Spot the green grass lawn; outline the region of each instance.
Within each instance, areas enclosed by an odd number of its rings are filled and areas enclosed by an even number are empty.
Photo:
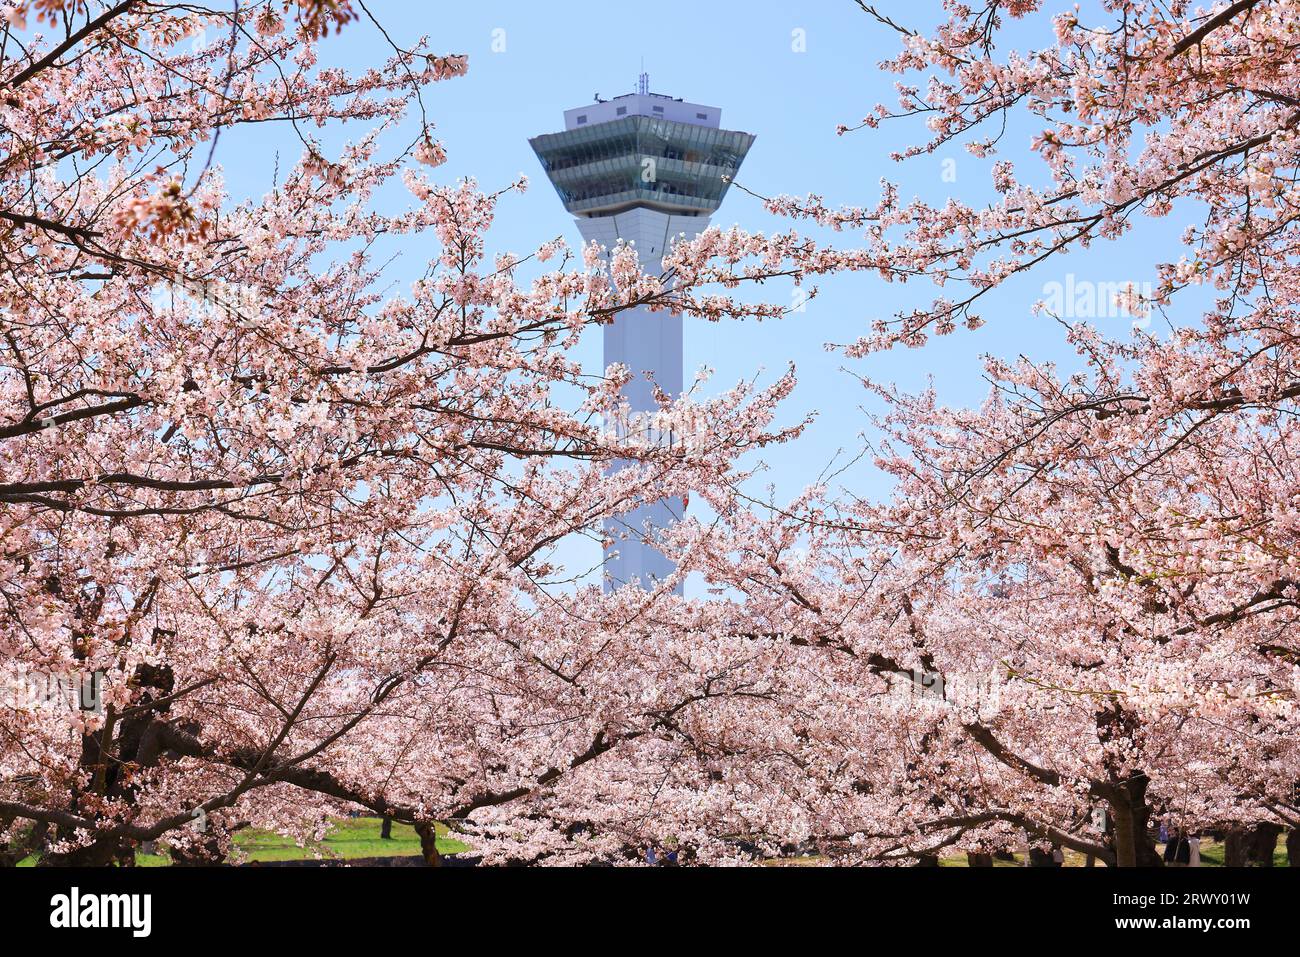
[[[938,864],[942,867],[955,867],[964,868],[969,866],[967,855],[963,854],[942,858]],[[1015,854],[1015,862],[995,859],[993,863],[993,867],[1019,867],[1024,865],[1023,855]],[[1067,867],[1072,863],[1067,859]]]
[[[372,817],[338,818],[332,823],[330,832],[322,842],[302,847],[279,835],[267,831],[251,830],[237,834],[235,839],[240,863],[306,860],[319,858],[346,860],[369,858],[420,856],[420,840],[410,825],[393,824],[391,840],[380,839],[381,819]],[[1221,842],[1203,841],[1201,845],[1201,867],[1223,867],[1223,850]],[[455,854],[470,850],[467,845],[450,836],[446,827],[439,823],[437,847],[441,854]],[[163,854],[136,854],[136,865],[143,867],[170,866],[170,859]],[[968,867],[966,854],[958,854],[941,859],[940,867]],[[1274,852],[1274,867],[1287,867],[1284,834]],[[1065,866],[1082,867],[1086,862],[1084,856],[1073,851],[1065,850]],[[1015,854],[1015,862],[995,860],[994,867],[1016,867],[1024,865],[1023,855]],[[808,858],[769,862],[776,864],[815,864],[819,859]],[[22,861],[19,866],[35,866],[35,856]]]
[[[410,825],[393,824],[391,840],[380,839],[381,819],[372,817],[336,819],[323,842],[302,847],[279,835],[267,831],[253,830],[238,833],[235,838],[239,862],[308,860],[316,858],[350,860],[362,858],[420,856],[420,840]],[[439,824],[437,846],[440,854],[453,854],[468,850],[468,846],[449,836],[446,826]],[[170,859],[163,854],[136,854],[136,865],[143,867],[170,866]],[[35,866],[35,858],[31,856],[18,866]]]
[[[1203,840],[1200,847],[1201,866],[1223,867],[1224,848],[1221,842]],[[1288,862],[1284,834],[1279,837],[1278,843],[1274,850],[1273,859],[1273,867],[1288,867]]]
[[[278,835],[262,831],[251,831],[236,836],[236,844],[247,861],[275,861],[298,860],[315,856],[314,851],[319,851],[321,856],[348,859],[379,857],[420,856],[420,840],[411,825],[393,824],[391,840],[380,839],[381,819],[363,817],[338,819],[334,822],[329,834],[322,843],[314,847],[302,848]],[[441,854],[459,853],[468,850],[467,845],[448,836],[447,828],[439,823],[437,847]]]

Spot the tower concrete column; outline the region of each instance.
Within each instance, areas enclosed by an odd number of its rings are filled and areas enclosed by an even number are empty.
[[[755,138],[751,134],[721,129],[719,109],[648,92],[648,78],[642,75],[639,92],[565,111],[566,131],[534,137],[530,142],[568,211],[574,215],[583,239],[612,249],[621,240],[635,245],[643,269],[655,269],[677,240],[698,236],[707,226]],[[683,316],[642,307],[622,312],[604,328],[604,367],[619,363],[628,366],[633,376],[622,391],[632,418],[647,422],[660,408],[654,400],[654,384],[673,398],[681,394],[683,382]],[[605,563],[606,589],[636,582],[647,588],[672,573],[673,565],[656,546],[657,534],[682,516],[682,500],[665,498],[645,503],[606,521],[604,530],[613,543]]]

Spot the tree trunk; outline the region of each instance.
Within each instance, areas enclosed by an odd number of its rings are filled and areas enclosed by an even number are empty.
[[[993,855],[989,853],[968,852],[967,857],[968,867],[993,867]]]
[[[1254,865],[1262,867],[1272,867],[1274,863],[1273,859],[1278,839],[1282,831],[1282,827],[1276,823],[1264,822],[1256,826],[1251,837],[1251,845],[1250,856]]]
[[[1224,834],[1224,866],[1229,867],[1244,867],[1249,865],[1249,842],[1245,831],[1238,829],[1231,829]]]
[[[380,838],[386,840],[392,840],[392,825],[393,823],[391,817],[385,816],[382,821]]]
[[[59,853],[47,853],[41,857],[38,866],[45,867],[107,867],[121,861],[126,853],[133,853],[133,849],[128,850],[120,841],[101,838],[86,846],[78,847]]]
[[[183,846],[170,846],[170,855],[173,867],[212,867],[227,863],[227,857],[217,835],[206,835],[195,843]]]
[[[1116,867],[1137,867],[1137,850],[1132,813],[1126,802],[1121,800],[1111,802],[1111,816],[1113,823],[1113,833]]]
[[[1145,797],[1149,779],[1145,772],[1124,766],[1113,755],[1107,755],[1104,761],[1108,778],[1101,790],[1109,804],[1116,867],[1162,867],[1163,861],[1157,852],[1149,827],[1152,810]],[[1112,702],[1103,707],[1096,715],[1098,740],[1105,745],[1115,743],[1126,745],[1134,740],[1138,730],[1138,721],[1120,705]]]
[[[1145,774],[1139,773],[1115,789],[1116,793],[1110,802],[1116,863],[1116,867],[1163,867],[1163,861],[1157,852],[1148,830],[1151,809],[1145,800],[1145,792],[1149,782]]]
[[[1288,863],[1289,867],[1300,867],[1300,829],[1292,828],[1288,833],[1286,844]]]
[[[419,822],[415,824],[415,829],[420,838],[422,853],[426,865],[434,867],[441,866],[442,862],[441,856],[436,846],[436,825],[431,822]]]
[[[1045,851],[1037,847],[1031,846],[1028,852],[1028,866],[1033,867],[1052,867],[1057,866],[1051,851]]]
[[[183,833],[187,841],[175,840],[167,841],[173,866],[184,867],[209,867],[229,864],[229,850],[232,846],[233,834],[247,825],[247,821],[229,826],[220,812],[203,818],[201,824],[190,825],[183,831],[192,831],[198,826],[198,833]]]

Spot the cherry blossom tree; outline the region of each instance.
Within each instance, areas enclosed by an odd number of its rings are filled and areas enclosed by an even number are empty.
[[[466,72],[466,58],[393,43],[388,61],[353,75],[326,62],[337,30],[383,29],[359,0],[242,3],[224,11],[168,4],[8,0],[3,46],[0,409],[0,657],[9,677],[93,676],[94,701],[67,710],[8,700],[0,727],[0,823],[15,858],[37,848],[46,863],[128,863],[139,842],[163,839],[184,862],[220,859],[246,825],[311,838],[340,810],[361,808],[415,825],[433,862],[438,822],[462,829],[486,862],[637,862],[653,846],[699,864],[808,853],[830,862],[914,862],[957,850],[983,854],[1029,839],[1123,866],[1155,862],[1147,827],[1159,816],[1199,829],[1297,823],[1295,399],[1297,8],[1287,0],[1193,6],[1111,1],[1094,15],[1063,13],[1042,50],[1002,54],[1003,19],[1042,16],[1035,0],[959,5],[927,36],[860,2],[858,7],[901,37],[899,107],[873,110],[861,126],[923,116],[931,135],[899,160],[954,142],[992,158],[1011,113],[1031,116],[1049,185],[1032,189],[1009,163],[995,159],[993,205],[904,203],[889,183],[874,207],[835,209],[816,196],[768,200],[770,212],[843,232],[844,249],[785,233],[711,229],[649,265],[628,248],[572,251],[559,239],[524,254],[489,254],[492,222],[524,181],[494,191],[436,178],[449,148],[436,139],[420,91]],[[691,423],[690,441],[666,446],[615,430],[627,369],[585,375],[571,353],[581,333],[636,305],[717,320],[779,317],[785,308],[738,287],[847,270],[943,285],[946,295],[879,324],[846,350],[850,358],[981,325],[980,299],[1046,260],[1126,234],[1143,215],[1196,218],[1150,296],[1127,293],[1128,308],[1170,316],[1172,328],[1119,340],[1059,316],[1084,371],[989,360],[990,400],[972,411],[865,382],[887,405],[874,458],[898,486],[879,503],[818,484],[784,505],[755,498],[741,455],[800,434],[773,424],[795,374],[707,398],[660,396],[665,423]],[[678,568],[672,581],[604,593],[558,563],[554,546],[648,500],[691,495],[692,511],[662,537]],[[302,138],[301,157],[254,200],[229,197],[221,173],[223,130],[274,122]],[[394,239],[434,250],[424,277],[394,293],[380,249]],[[335,125],[358,130],[350,145],[326,148],[310,130]],[[1191,285],[1218,293],[1202,316],[1184,310]],[[712,588],[699,600],[672,591],[694,572]],[[397,212],[376,195],[397,180],[411,197]]]
[[[672,586],[614,594],[570,587],[552,552],[567,535],[599,536],[602,520],[653,499],[736,482],[735,456],[799,432],[769,427],[793,375],[762,389],[745,383],[712,399],[663,396],[664,417],[694,423],[696,441],[669,447],[614,431],[627,369],[586,376],[569,353],[583,331],[632,306],[684,310],[713,319],[779,316],[782,306],[733,298],[736,285],[792,274],[798,239],[713,231],[662,269],[642,268],[633,249],[571,251],[557,239],[525,255],[488,256],[489,229],[500,204],[525,181],[488,193],[472,182],[438,183],[428,171],[446,157],[420,102],[423,88],[465,73],[467,58],[393,44],[390,59],[354,75],[323,62],[335,30],[382,29],[362,2],[242,3],[224,11],[181,4],[40,2],[5,3],[1,236],[4,342],[0,373],[0,589],[4,602],[0,647],[7,683],[28,687],[42,675],[87,679],[95,692],[69,709],[9,694],[0,728],[0,826],[18,858],[36,848],[45,863],[129,863],[139,843],[164,839],[178,860],[208,861],[228,855],[236,830],[254,825],[309,838],[342,808],[363,808],[416,826],[435,861],[434,822],[516,821],[512,835],[538,830],[519,857],[552,857],[538,807],[563,804],[561,833],[603,825],[588,854],[610,855],[638,835],[594,814],[687,747],[696,713],[749,693],[728,662],[748,651],[715,647],[705,631],[679,633],[711,612],[675,601]],[[220,135],[244,124],[275,124],[301,137],[302,157],[251,200],[229,198],[222,179]],[[405,294],[393,292],[377,247],[394,237],[435,250],[427,271]],[[310,131],[340,124],[359,131],[352,143],[331,152]],[[375,193],[400,179],[410,198],[398,212],[381,212]]]
[[[832,785],[837,810],[860,805],[840,834],[843,853],[881,859],[931,856],[946,847],[1001,848],[1014,831],[1122,865],[1157,863],[1147,830],[1157,815],[1196,829],[1296,823],[1296,609],[1295,434],[1297,295],[1297,9],[1293,3],[1242,1],[1199,10],[1191,4],[1107,3],[1090,24],[1078,10],[1053,16],[1054,41],[1040,50],[1001,52],[1004,20],[1041,14],[1038,2],[949,5],[947,22],[926,35],[861,2],[864,12],[901,35],[904,51],[885,68],[921,79],[898,84],[899,105],[874,109],[858,129],[923,116],[932,137],[895,157],[900,161],[958,143],[978,157],[993,157],[1014,116],[1043,124],[1033,143],[1051,184],[1034,189],[1007,160],[993,162],[993,184],[1003,198],[991,205],[903,203],[890,183],[876,206],[834,209],[817,196],[769,200],[771,210],[858,235],[863,241],[853,268],[869,267],[890,282],[924,278],[958,291],[883,321],[845,351],[854,357],[981,325],[980,300],[1011,279],[1069,252],[1126,235],[1142,216],[1186,215],[1194,220],[1151,295],[1124,294],[1130,311],[1169,316],[1171,328],[1119,341],[1059,316],[1085,370],[1067,377],[1045,364],[989,361],[992,396],[979,411],[944,409],[932,393],[912,398],[867,382],[890,406],[877,463],[897,478],[897,493],[885,504],[815,496],[773,513],[763,533],[713,536],[718,566],[751,555],[741,587],[764,609],[778,601],[790,633],[869,668],[879,679],[844,699],[840,731],[871,764],[849,762]],[[926,690],[922,705],[893,720],[885,687]],[[1184,291],[1210,285],[1218,294],[1209,312],[1189,316]],[[996,692],[945,698],[944,688],[988,678]]]

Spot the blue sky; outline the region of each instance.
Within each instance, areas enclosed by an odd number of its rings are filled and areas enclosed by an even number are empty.
[[[634,90],[643,59],[653,90],[722,108],[723,126],[758,135],[737,181],[760,195],[818,192],[834,204],[873,205],[883,176],[900,183],[903,199],[917,195],[938,206],[950,195],[975,203],[991,197],[989,168],[996,158],[1013,159],[1023,174],[1042,177],[1041,165],[1027,151],[1037,126],[1023,117],[1008,129],[999,157],[979,160],[955,148],[897,165],[889,151],[927,137],[921,125],[909,121],[838,137],[837,123],[855,124],[878,102],[894,103],[894,77],[877,66],[897,50],[898,36],[865,15],[852,0],[791,4],[769,0],[705,3],[663,0],[648,5],[580,0],[558,3],[504,2],[430,4],[396,0],[369,0],[368,7],[400,44],[427,33],[436,52],[469,54],[469,76],[430,87],[424,101],[450,159],[435,175],[446,181],[473,174],[485,188],[502,186],[524,171],[533,185],[526,195],[504,199],[491,240],[494,250],[523,250],[561,234],[577,245],[579,236],[527,145],[529,136],[562,129],[562,110]],[[914,391],[933,381],[945,402],[971,405],[985,397],[981,354],[1055,359],[1066,369],[1078,364],[1057,323],[1029,312],[1051,281],[1153,282],[1155,262],[1177,257],[1177,238],[1186,221],[1175,216],[1147,221],[1125,240],[1068,256],[996,292],[981,310],[986,327],[933,340],[924,349],[899,351],[849,362],[823,344],[849,341],[866,332],[871,321],[934,295],[929,284],[889,285],[870,275],[853,275],[821,283],[822,293],[801,313],[771,324],[686,322],[686,379],[701,364],[715,368],[714,388],[723,389],[763,368],[768,382],[794,362],[801,382],[785,411],[790,422],[815,408],[819,419],[801,443],[763,453],[779,498],[791,496],[815,479],[840,448],[855,453],[869,424],[861,409],[871,398],[844,369]],[[218,155],[234,192],[258,194],[269,186],[270,156],[279,149],[287,161],[298,158],[299,146],[283,132],[260,126],[223,140]],[[321,61],[360,66],[386,56],[386,40],[364,19],[325,44]],[[766,214],[757,200],[733,189],[713,222],[756,230],[785,229],[789,224]],[[867,460],[840,478],[860,496],[881,496],[889,483]],[[938,0],[882,5],[903,23],[923,27],[942,13]],[[1051,29],[1043,17],[1013,27],[1018,47],[1050,45]],[[394,269],[394,279],[415,278],[429,254],[406,247]],[[581,346],[581,357],[592,371],[600,371],[600,342],[593,334]],[[1123,332],[1129,318],[1097,319],[1107,331]],[[852,234],[839,234],[837,244],[853,244]]]

